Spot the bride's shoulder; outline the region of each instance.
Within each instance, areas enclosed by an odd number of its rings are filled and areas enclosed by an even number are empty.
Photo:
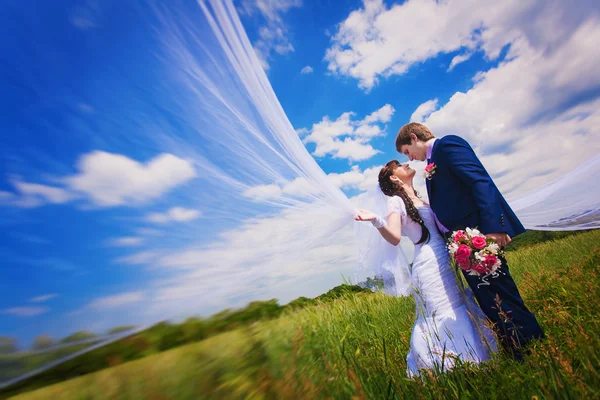
[[[406,215],[406,208],[404,203],[402,199],[398,196],[391,196],[387,198],[387,203],[388,213],[395,212],[401,215]]]

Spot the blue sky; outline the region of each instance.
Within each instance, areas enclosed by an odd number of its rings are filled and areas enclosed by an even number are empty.
[[[0,251],[3,261],[0,280],[0,335],[16,336],[27,345],[36,334],[47,333],[59,338],[80,328],[101,331],[118,324],[148,322],[167,316],[206,315],[229,306],[241,306],[253,299],[279,298],[283,303],[299,296],[315,296],[340,283],[354,269],[347,233],[300,263],[269,269],[261,280],[233,269],[221,278],[219,266],[238,265],[246,250],[233,237],[244,218],[213,212],[209,202],[226,201],[206,178],[208,171],[189,161],[190,153],[218,160],[210,137],[194,138],[195,126],[189,125],[194,110],[185,110],[190,93],[177,91],[181,82],[165,80],[173,72],[162,62],[170,57],[161,46],[168,32],[157,28],[154,3],[81,0],[36,3],[36,8],[10,0],[0,14],[3,129],[0,157]],[[393,149],[396,130],[411,119],[426,123],[438,136],[457,134],[469,139],[503,192],[510,197],[552,181],[599,152],[600,56],[595,47],[600,37],[600,16],[595,3],[583,1],[567,6],[558,1],[484,3],[479,1],[421,2],[260,0],[234,3],[281,106],[307,148],[334,184],[352,197],[372,183],[379,166],[391,159],[407,160]],[[180,1],[168,8],[194,19],[201,15],[195,1]],[[272,226],[243,227],[242,234],[253,233],[257,238]],[[201,247],[217,237],[225,249]],[[221,168],[231,175],[241,166],[225,164]],[[209,29],[195,20],[199,38]],[[319,261],[326,267],[308,270],[305,265]],[[226,248],[237,254],[231,262]]]

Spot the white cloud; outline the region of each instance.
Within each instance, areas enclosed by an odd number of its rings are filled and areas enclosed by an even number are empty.
[[[282,189],[279,185],[275,184],[269,184],[265,185],[258,185],[250,188],[244,191],[244,196],[254,199],[256,201],[263,201],[269,199],[279,198],[282,193]]]
[[[449,72],[453,70],[455,66],[466,61],[470,59],[472,55],[472,53],[464,53],[466,54],[461,54],[454,57],[453,58],[447,70],[447,72]]]
[[[50,294],[38,296],[33,298],[29,299],[29,302],[38,303],[40,303],[48,301],[57,297],[58,297],[58,294],[53,293],[55,294]]]
[[[4,191],[0,191],[0,201],[8,202],[13,200],[15,196],[12,192]]]
[[[57,271],[66,271],[78,273],[82,273],[82,269],[79,266],[72,263],[72,262],[57,258],[50,257],[34,258],[15,255],[16,256],[11,256],[12,261],[17,263],[38,266],[46,268],[50,268]]]
[[[101,151],[95,151],[81,156],[76,166],[79,172],[74,175],[58,179],[65,187],[60,187],[24,182],[17,178],[11,179],[16,193],[5,191],[0,191],[0,205],[7,205],[28,208],[41,206],[45,204],[63,204],[78,199],[85,198],[95,205],[101,207],[109,207],[145,203],[158,198],[166,193],[196,177],[197,174],[191,162],[177,157],[171,154],[160,154],[146,163],[141,163],[125,156]]]
[[[395,109],[389,104],[387,104],[375,111],[368,116],[362,121],[364,124],[381,123],[386,123],[390,121],[395,111]]]
[[[131,255],[118,258],[113,261],[116,263],[123,264],[136,265],[140,265],[149,263],[158,257],[158,253],[150,251],[145,251],[137,253]]]
[[[187,209],[180,207],[174,207],[163,213],[151,213],[146,216],[146,219],[151,222],[157,223],[178,222],[185,222],[193,220],[198,218],[202,215],[200,211],[192,209]]]
[[[139,228],[135,230],[137,233],[137,234],[145,236],[157,236],[163,234],[161,233],[164,233],[159,230],[150,228]]]
[[[107,243],[109,246],[120,247],[125,247],[138,246],[142,244],[144,240],[140,237],[130,236],[126,236],[128,237],[123,237],[115,238],[108,240]]]
[[[88,307],[93,309],[102,310],[110,309],[139,302],[144,299],[144,293],[137,291],[139,292],[129,292],[121,293],[116,295],[99,298],[94,300],[88,304]]]
[[[26,197],[38,197],[50,203],[57,204],[61,204],[69,201],[73,197],[67,192],[60,188],[38,184],[16,181],[14,184],[17,190]]]
[[[72,200],[77,196],[63,188],[33,183],[22,182],[19,178],[13,178],[12,183],[15,188],[16,193],[5,191],[0,191],[0,205],[5,205],[26,208],[30,208],[37,207],[44,204],[63,204]]]
[[[303,139],[303,143],[315,143],[316,147],[312,154],[318,157],[323,157],[329,155],[334,158],[344,158],[355,161],[367,159],[378,153],[369,143],[372,138],[385,135],[385,128],[380,125],[389,122],[395,110],[391,105],[387,104],[359,121],[352,120],[355,114],[351,112],[346,112],[332,122],[327,115],[319,122],[315,124],[308,130]]]
[[[313,72],[313,68],[310,66],[306,66],[302,68],[301,73],[302,74],[311,74]]]
[[[320,192],[320,190],[313,182],[308,179],[303,177],[299,177],[288,183],[283,187],[282,191],[284,194],[296,197],[310,197]]]
[[[357,189],[362,191],[366,191],[374,187],[378,184],[378,178],[379,172],[382,166],[375,166],[368,168],[361,172],[359,166],[353,166],[350,171],[342,173],[332,173],[328,174],[328,178],[337,186],[341,189]]]
[[[308,133],[308,129],[304,128],[298,128],[297,130],[296,128],[296,133],[300,136],[302,136]],[[0,195],[1,197],[1,193],[0,191]]]
[[[351,161],[365,160],[370,158],[379,152],[370,145],[365,144],[360,140],[350,138],[346,138],[340,141],[333,141],[333,148],[331,152],[333,154],[333,158],[339,158],[353,160]],[[312,154],[319,155],[316,152]]]
[[[243,0],[238,10],[241,14],[252,15],[257,11],[261,14],[267,25],[260,26],[258,33],[258,39],[254,42],[253,46],[261,64],[265,70],[269,69],[268,61],[271,57],[272,52],[283,54],[295,51],[287,36],[288,30],[282,18],[282,14],[288,12],[290,8],[300,7],[302,4],[301,0]]]
[[[85,10],[77,10],[70,18],[71,23],[76,27],[82,30],[87,30],[96,27],[94,20],[89,18],[86,14]]]
[[[429,116],[432,112],[436,110],[438,105],[438,99],[432,99],[434,100],[429,100],[425,102],[418,106],[411,116],[410,119],[411,122],[423,122],[425,118]]]
[[[0,313],[10,315],[21,317],[31,317],[39,315],[46,313],[50,310],[48,307],[13,307],[15,308],[10,308],[0,311]]]
[[[309,179],[302,177],[298,177],[291,181],[285,182],[278,184],[259,185],[251,187],[243,192],[243,195],[255,201],[263,201],[276,199],[292,201],[302,198],[304,199],[319,195],[320,191]]]
[[[65,182],[73,190],[84,194],[97,206],[106,207],[122,205],[132,203],[143,203],[157,198],[165,193],[197,176],[196,172],[190,162],[170,154],[162,154],[143,164],[122,155],[98,151],[94,151],[81,157],[77,165],[80,172],[74,176],[65,178]]]
[[[496,59],[504,46],[515,41],[518,37],[527,37],[533,47],[558,44],[575,29],[585,15],[593,11],[583,3],[570,5],[559,1],[545,1],[541,0],[525,2],[514,0],[501,1],[483,0],[426,1],[412,0],[389,7],[381,0],[364,0],[363,8],[353,11],[338,27],[325,56],[330,72],[358,79],[360,87],[369,90],[382,78],[406,73],[411,66],[443,54],[462,51],[461,55],[455,57],[448,68],[451,69],[476,51],[481,51],[489,59]]]
[[[96,111],[95,110],[91,105],[84,103],[79,103],[78,106],[79,110],[86,114],[92,114]]]
[[[77,28],[84,31],[98,26],[98,21],[101,15],[101,11],[98,2],[95,0],[87,0],[85,5],[75,6],[70,12],[69,19],[72,24]]]

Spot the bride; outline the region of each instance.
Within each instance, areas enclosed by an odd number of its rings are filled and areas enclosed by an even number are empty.
[[[472,293],[468,288],[464,291],[459,288],[451,263],[444,239],[437,229],[435,216],[431,208],[419,198],[413,186],[415,171],[406,164],[401,165],[398,161],[392,160],[379,172],[379,188],[387,197],[387,218],[385,219],[369,210],[361,210],[355,220],[360,221],[369,221],[376,227],[383,238],[395,246],[399,245],[402,236],[408,237],[415,245],[414,259],[410,276],[410,283],[416,303],[417,319],[413,328],[409,352],[407,356],[407,375],[412,377],[420,374],[420,370],[424,369],[442,372],[452,368],[459,362],[469,362],[478,363],[489,359],[491,352],[496,351],[496,341],[490,329],[485,326],[485,317],[475,302]]]

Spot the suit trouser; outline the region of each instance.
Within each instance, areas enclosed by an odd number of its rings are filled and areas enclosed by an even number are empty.
[[[482,281],[480,277],[469,275],[463,271],[465,277],[483,311],[492,322],[504,348],[516,359],[522,359],[522,347],[532,340],[543,338],[544,333],[537,320],[526,306],[510,273],[506,260],[502,257],[502,265],[496,278],[487,279],[491,285],[481,285]]]

